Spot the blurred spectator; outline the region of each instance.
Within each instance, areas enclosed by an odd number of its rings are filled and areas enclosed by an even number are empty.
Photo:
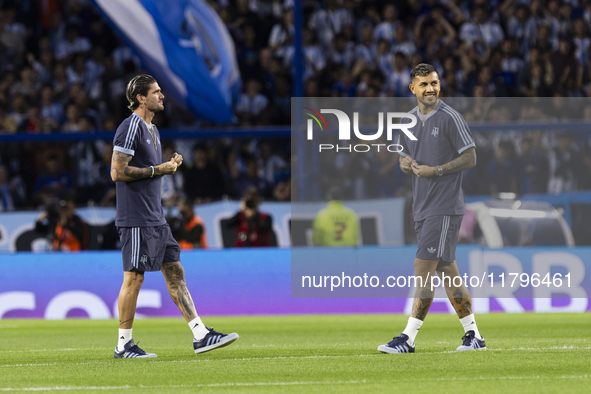
[[[588,145],[586,145],[582,153],[583,159],[583,163],[584,167],[581,171],[581,175],[578,184],[579,190],[591,190],[591,147]]]
[[[473,8],[472,13],[473,19],[469,21],[464,22],[460,28],[459,39],[466,41],[469,45],[473,45],[478,55],[481,56],[485,55],[488,48],[494,47],[503,40],[504,34],[500,25],[490,19],[490,14],[484,5],[477,5]]]
[[[36,101],[37,97],[38,97],[39,85],[36,81],[35,70],[34,72],[33,68],[27,65],[22,68],[20,72],[20,81],[16,82],[12,87],[10,92],[12,96],[18,95],[23,96],[26,100],[31,101]]]
[[[330,57],[329,59],[331,63],[345,67],[346,69],[350,69],[353,63],[354,57],[354,46],[353,42],[348,42],[343,34],[340,34],[335,37],[335,43],[334,47],[330,51]]]
[[[101,117],[98,111],[92,108],[89,97],[86,91],[80,90],[75,97],[75,101],[77,106],[79,110],[80,116],[88,118],[92,121],[92,130],[99,130],[101,125]]]
[[[467,244],[476,243],[481,233],[478,223],[476,213],[470,209],[466,209],[460,227],[458,243]]]
[[[41,119],[51,119],[58,124],[62,122],[64,117],[63,110],[61,105],[54,101],[53,90],[50,85],[47,85],[42,88],[41,95]]]
[[[260,68],[258,54],[259,49],[256,39],[256,32],[254,27],[249,25],[245,25],[242,30],[242,40],[238,42],[237,53],[237,58],[241,71],[241,76],[246,80],[260,77]]]
[[[161,190],[161,196],[163,207],[170,208],[177,205],[180,199],[184,198],[183,177],[180,171],[170,175],[165,175],[162,177]],[[163,148],[162,157],[162,161],[165,162],[170,161],[174,154],[174,146],[167,146]]]
[[[74,187],[71,175],[62,169],[57,156],[55,155],[51,155],[45,160],[44,173],[37,178],[35,182],[35,197],[38,202],[45,205],[50,201],[58,199],[62,199],[70,197],[74,194]]]
[[[208,248],[204,222],[199,216],[195,214],[193,206],[188,200],[181,200],[178,204],[179,216],[173,219],[171,225],[171,229],[173,236],[183,250]]]
[[[235,238],[234,247],[260,247],[271,246],[272,220],[271,216],[258,210],[260,203],[260,197],[258,192],[255,187],[250,187],[246,189],[240,202],[240,209],[226,224],[226,226],[235,230]]]
[[[325,0],[326,9],[318,8],[312,13],[309,20],[308,27],[318,33],[319,40],[324,48],[329,48],[332,46],[333,38],[338,34],[342,32],[345,26],[351,26],[353,23],[353,17],[350,11],[345,8],[341,7],[337,0]]]
[[[519,195],[522,193],[523,177],[521,173],[521,166],[518,160],[513,142],[509,140],[499,142],[495,157],[490,161],[487,171],[490,184],[490,193],[494,194],[502,192],[512,192]]]
[[[305,62],[303,75],[305,79],[318,76],[321,71],[325,69],[326,65],[326,56],[322,49],[318,44],[316,31],[309,29],[304,29],[302,35],[302,49]],[[283,57],[283,66],[288,68],[293,72],[295,49],[293,45],[287,48]]]
[[[112,221],[103,226],[101,233],[100,240],[100,250],[120,250],[121,248],[120,236],[115,225],[115,220]]]
[[[410,78],[410,69],[407,64],[407,56],[402,52],[397,52],[394,57],[394,66],[389,78],[388,82],[388,86],[391,91],[393,91],[395,97],[407,97],[411,95],[409,87],[411,81]]]
[[[393,55],[391,54],[389,41],[382,39],[377,42],[376,57],[376,64],[379,70],[385,75],[390,75],[392,70],[393,60]]]
[[[100,201],[99,206],[115,206],[116,198],[116,187],[114,182],[113,182],[110,174],[111,170],[111,165],[113,146],[111,142],[104,143],[101,158],[101,162],[98,168],[98,177],[96,181],[95,192],[95,201]]]
[[[274,200],[279,201],[288,202],[286,201],[291,201],[291,191],[292,193],[291,184],[291,178],[286,178],[279,182],[275,187],[273,191],[273,196]]]
[[[401,53],[405,55],[406,59],[410,59],[417,50],[416,46],[410,38],[408,34],[407,27],[401,24],[396,27],[394,45],[392,49],[393,53]]]
[[[502,4],[501,9],[505,18],[507,18],[507,25],[506,29],[508,37],[515,39],[520,43],[519,51],[522,55],[527,53],[528,48],[532,46],[537,32],[537,28],[535,20],[529,17],[529,12],[527,6],[524,4],[520,4],[513,8],[517,2],[513,1],[507,1]]]
[[[355,60],[364,62],[367,66],[373,64],[375,57],[376,48],[374,44],[372,27],[371,24],[366,24],[361,27],[361,38],[360,42],[356,45],[354,50]]]
[[[329,201],[327,206],[319,211],[313,222],[312,228],[313,228],[312,242],[314,246],[357,246],[359,235],[359,220],[355,211],[343,205],[342,201],[333,199]]]
[[[48,239],[54,251],[80,251],[85,249],[89,241],[89,227],[87,223],[75,214],[75,206],[73,200],[61,200],[57,206],[49,206],[41,213],[36,222],[35,230],[39,232],[47,234]]]
[[[290,81],[287,76],[279,76],[275,81],[275,93],[272,99],[272,102],[274,106],[274,123],[280,125],[286,125],[291,123],[291,97],[292,87]]]
[[[286,48],[291,45],[295,29],[293,25],[293,10],[289,8],[284,11],[282,22],[274,25],[271,31],[268,42],[270,49],[274,51],[274,56],[282,57]]]
[[[209,161],[206,146],[200,144],[196,144],[193,149],[193,167],[186,169],[183,173],[183,182],[185,191],[188,199],[193,202],[198,204],[218,200],[224,195],[224,177],[217,166]]]
[[[550,153],[549,167],[550,177],[548,187],[548,193],[555,194],[570,192],[578,190],[577,182],[585,168],[581,157],[573,144],[571,137],[566,133],[561,133],[556,136],[556,147]]]
[[[264,178],[259,176],[259,170],[256,157],[252,155],[248,155],[245,159],[245,168],[243,172],[240,172],[235,180],[235,184],[239,195],[244,195],[249,188],[254,187],[257,191],[257,193],[265,198],[269,198],[271,191],[271,184]]]
[[[7,169],[4,165],[0,165],[0,212],[14,211],[16,209],[25,207],[26,201],[26,192],[25,187],[20,177],[14,177],[10,179]]]
[[[52,75],[51,75],[54,65],[54,61],[53,52],[48,48],[40,51],[40,58],[37,60],[33,55],[29,53],[27,57],[30,64],[31,64],[37,75],[37,81],[41,83],[46,84],[51,82]]]
[[[245,92],[240,95],[236,108],[237,115],[239,116],[242,121],[252,124],[257,124],[260,120],[260,116],[267,106],[269,101],[261,92],[261,86],[260,82],[254,79],[250,79],[246,84]]]
[[[377,42],[384,40],[389,43],[392,43],[394,39],[397,26],[401,23],[398,19],[398,10],[394,4],[386,4],[383,8],[383,21],[376,26],[374,30],[374,41]]]
[[[66,133],[76,133],[80,131],[80,123],[79,125],[80,117],[80,112],[78,108],[75,104],[68,104],[66,111],[66,122],[62,125],[61,130]]]
[[[575,78],[580,78],[580,67],[574,57],[571,44],[566,37],[562,36],[559,41],[558,49],[550,54],[550,61],[554,70],[555,82],[559,86],[564,86],[574,82]]]
[[[534,145],[532,138],[524,138],[521,142],[521,162],[524,167],[525,176],[523,189],[524,193],[546,193],[548,188],[549,168],[548,164],[547,153]]]
[[[1,34],[0,35],[0,39],[5,47],[21,56],[25,50],[26,26],[16,19],[17,15],[17,11],[15,7],[9,4],[3,11],[1,16],[3,17]]]
[[[37,133],[41,131],[41,127],[40,108],[37,106],[32,106],[29,110],[29,112],[27,120],[27,124],[25,130],[30,133]]]
[[[286,169],[287,165],[285,161],[278,155],[273,152],[273,148],[271,142],[267,140],[261,140],[259,143],[258,167],[259,171],[259,176],[267,180],[271,184],[276,184],[276,176],[282,171]]]
[[[56,59],[61,60],[69,57],[75,54],[83,54],[88,52],[92,49],[90,41],[86,38],[79,35],[79,26],[76,24],[69,24],[65,30],[64,36],[56,42],[56,48],[55,53]]]
[[[401,185],[401,184],[406,183],[406,177],[402,177],[403,174],[399,166],[399,155],[392,153],[385,149],[381,149],[375,153],[376,162],[372,169],[369,179],[369,185],[372,197],[385,198],[396,196]]]
[[[589,36],[589,29],[585,22],[582,18],[579,18],[574,21],[573,28],[574,36],[573,41],[575,45],[575,57],[578,62],[583,65],[587,63],[589,58],[590,50],[591,40]]]
[[[23,96],[18,95],[13,97],[12,102],[12,111],[9,112],[4,121],[4,130],[10,133],[13,133],[25,131],[27,126],[28,110],[29,107],[28,104]]]
[[[98,203],[103,199],[105,183],[112,184],[109,173],[105,173],[104,162],[103,156],[108,144],[101,140],[82,140],[72,144],[68,152],[70,160],[70,173],[74,175],[77,193],[76,199],[79,203],[84,204],[91,200]],[[90,119],[86,117],[81,117],[76,125],[78,128],[77,132],[82,133],[88,133],[94,130]],[[75,105],[73,110],[77,111]]]

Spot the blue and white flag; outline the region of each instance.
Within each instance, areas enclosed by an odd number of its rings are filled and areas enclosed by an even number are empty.
[[[144,68],[157,79],[165,95],[169,95],[199,118],[220,123],[228,123],[233,121],[232,104],[240,93],[241,81],[236,59],[233,41],[223,22],[212,8],[204,0],[91,0],[105,19],[112,25],[128,45],[134,50],[141,60]]]

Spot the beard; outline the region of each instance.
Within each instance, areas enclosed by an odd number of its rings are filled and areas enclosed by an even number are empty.
[[[147,107],[148,110],[155,113],[160,112],[164,110],[164,106],[163,103],[159,103],[158,102],[154,103],[150,103]]]
[[[433,95],[435,96],[424,96],[419,99],[420,102],[427,107],[431,107],[437,104],[438,95]]]

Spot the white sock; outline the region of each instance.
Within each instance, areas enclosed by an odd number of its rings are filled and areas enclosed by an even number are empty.
[[[200,340],[204,338],[209,331],[207,330],[205,326],[202,322],[199,316],[198,316],[187,324],[189,325],[189,326],[193,333],[194,338],[198,340]]]
[[[414,341],[419,330],[423,323],[421,320],[411,317],[410,316],[406,327],[403,332],[403,334],[406,334],[409,338],[407,342],[410,346],[414,346]]]
[[[475,322],[474,314],[471,314],[463,318],[459,319],[464,328],[465,332],[466,333],[471,330],[475,332],[475,337],[478,339],[482,339],[482,338],[479,333],[478,329]]]
[[[128,343],[132,338],[132,329],[119,329],[118,343],[117,348],[118,351],[123,351],[124,349],[124,345]]]

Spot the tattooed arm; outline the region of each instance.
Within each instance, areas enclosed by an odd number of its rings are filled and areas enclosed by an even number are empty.
[[[457,158],[448,163],[441,165],[443,170],[443,174],[451,174],[465,170],[475,166],[477,161],[475,148],[472,147],[467,149]]]
[[[475,148],[472,147],[461,153],[459,157],[445,164],[441,165],[444,175],[456,173],[470,168],[476,165],[476,155]],[[425,165],[420,165],[414,162],[411,167],[413,172],[419,177],[437,177],[437,167],[433,167]]]
[[[146,178],[150,178],[152,175],[152,170],[150,167],[142,168],[129,166],[129,163],[134,156],[114,150],[113,152],[111,166],[111,178],[116,182],[118,181],[129,182]],[[170,161],[154,166],[154,176],[161,175],[174,174],[180,164],[177,160],[175,155]],[[180,161],[182,164],[182,157]]]

